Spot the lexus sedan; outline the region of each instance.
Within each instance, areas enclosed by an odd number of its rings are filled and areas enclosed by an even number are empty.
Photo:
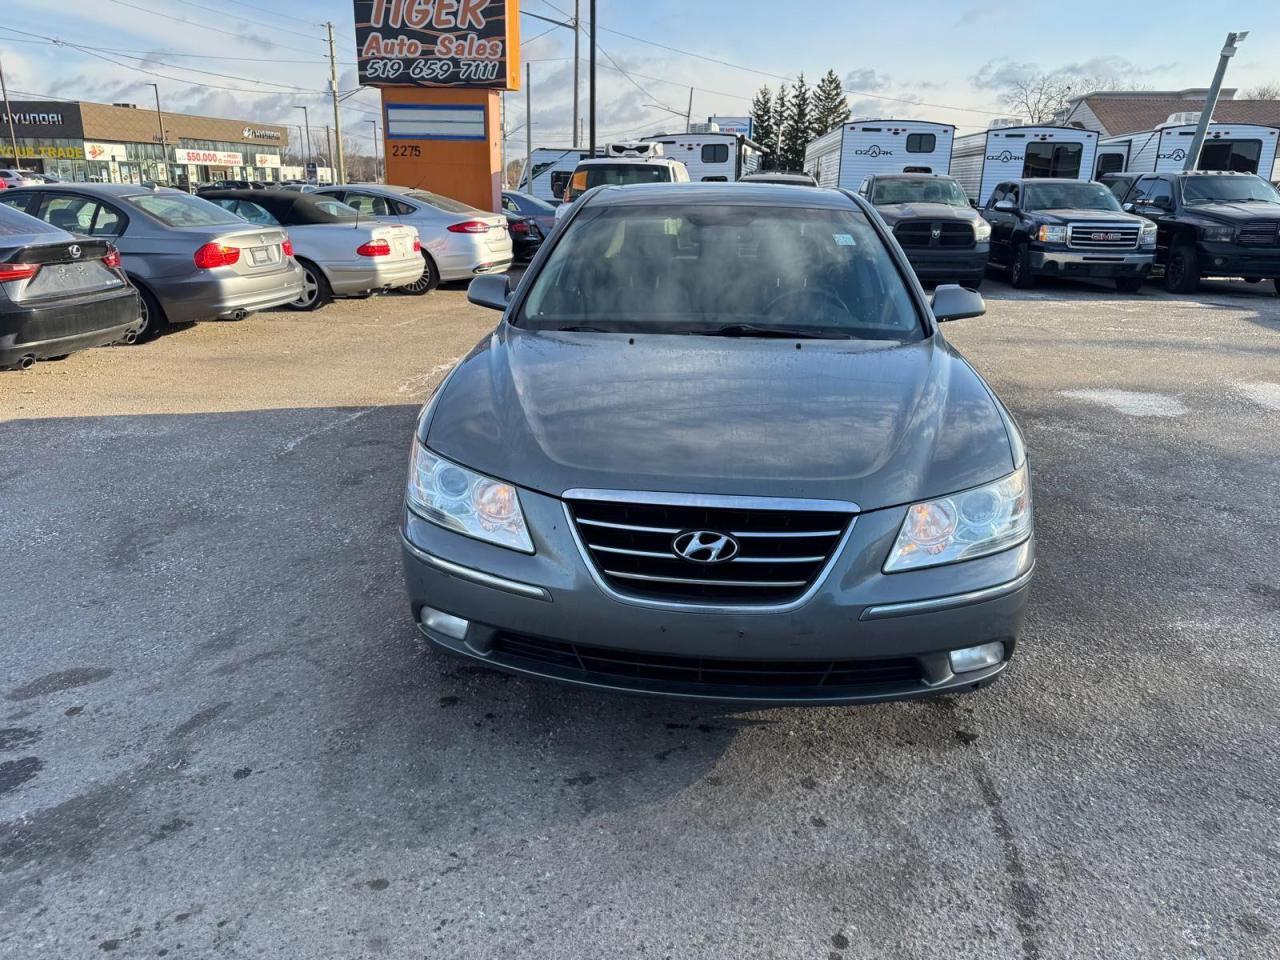
[[[513,294],[504,276],[473,280],[468,298],[503,313],[498,325],[446,378],[418,419],[402,518],[403,559],[413,619],[435,647],[502,670],[596,688],[733,702],[839,704],[973,690],[1001,675],[1016,650],[1034,564],[1031,488],[1023,439],[1005,407],[941,332],[940,323],[983,314],[981,295],[950,284],[927,298],[898,245],[865,200],[843,191],[710,183],[596,188],[585,195],[537,256]]]
[[[294,259],[288,235],[278,227],[256,226],[202,198],[173,189],[132,185],[76,183],[27,187],[0,192],[0,201],[69,232],[110,241],[118,248],[125,273],[137,289],[143,310],[138,339],[149,339],[169,324],[216,319],[242,319],[251,313],[285,305],[301,296],[304,274]]]

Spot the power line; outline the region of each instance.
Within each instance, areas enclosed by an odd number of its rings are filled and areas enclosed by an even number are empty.
[[[241,34],[205,24],[198,21],[177,17],[164,13],[123,0],[111,0],[113,3],[143,12],[191,27],[195,27],[235,38],[243,42],[245,38]],[[275,46],[297,52],[308,53],[315,52],[292,46],[281,44],[273,44]],[[320,42],[320,38],[315,38]]]
[[[236,17],[241,21],[265,27],[271,30],[290,34],[307,39],[319,39],[312,35],[265,23],[237,14]],[[223,16],[227,15],[224,9],[212,7],[190,0],[176,0],[176,2],[195,8],[219,14]]]

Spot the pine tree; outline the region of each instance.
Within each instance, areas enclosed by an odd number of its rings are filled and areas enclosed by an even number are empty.
[[[775,142],[775,148],[767,159],[767,169],[780,171],[788,169],[785,162],[784,149],[784,133],[786,129],[789,116],[790,95],[786,84],[781,84],[773,102],[773,134]]]
[[[844,92],[842,83],[834,70],[828,70],[817,86],[813,101],[812,133],[815,138],[836,129],[849,121],[851,115],[846,94]]]
[[[800,73],[791,95],[780,150],[786,169],[796,171],[803,170],[806,146],[811,139],[812,109],[812,92]]]
[[[752,137],[765,151],[765,166],[777,152],[777,141],[772,93],[766,84],[757,92],[751,106],[751,112],[753,133]]]

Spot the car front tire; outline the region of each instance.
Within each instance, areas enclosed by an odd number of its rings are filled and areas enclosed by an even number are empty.
[[[1169,292],[1183,294],[1195,293],[1199,289],[1201,277],[1198,264],[1198,256],[1194,244],[1182,243],[1174,248],[1165,271],[1165,286]]]
[[[1036,285],[1036,280],[1031,263],[1031,252],[1028,244],[1022,243],[1016,249],[1011,266],[1010,283],[1017,289],[1030,289]]]

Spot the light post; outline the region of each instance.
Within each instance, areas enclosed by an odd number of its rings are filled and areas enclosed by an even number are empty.
[[[306,158],[304,162],[304,178],[310,183],[310,178],[307,172],[307,167],[313,163],[313,157],[311,145],[308,108],[304,105],[297,105],[293,108],[303,111],[306,135],[305,143],[306,147]],[[316,179],[318,184],[319,177],[317,165]]]
[[[1208,127],[1215,109],[1229,60],[1235,55],[1237,47],[1248,35],[1248,31],[1229,32],[1220,54],[1220,59],[1202,110],[1191,146],[1185,159],[1184,170],[1191,171],[1197,168]]]
[[[161,109],[158,84],[154,83],[144,84],[152,86],[155,94],[156,111],[159,129],[159,134],[164,172],[164,176],[161,178],[164,182],[168,183],[168,166],[167,139],[164,125],[163,114]]]
[[[368,120],[373,128],[373,142],[375,154],[375,176],[379,182],[383,182],[385,178],[382,172],[382,168],[379,150],[378,129],[377,120]]]

